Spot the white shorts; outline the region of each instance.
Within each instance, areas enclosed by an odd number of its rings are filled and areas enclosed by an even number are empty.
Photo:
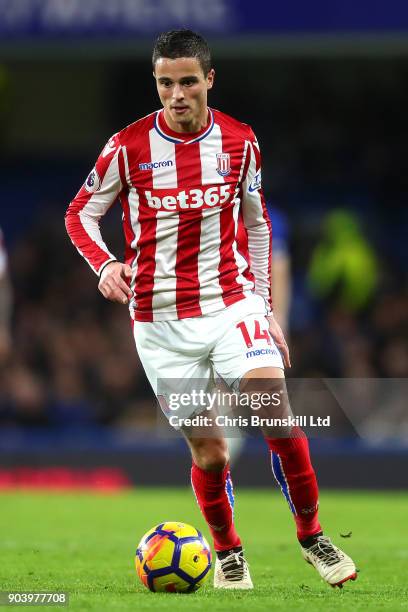
[[[168,321],[146,322],[135,321],[133,329],[136,346],[141,361],[151,385],[156,395],[165,397],[174,390],[187,392],[198,382],[205,391],[213,387],[215,379],[220,377],[230,386],[239,381],[249,371],[257,368],[268,367],[284,368],[282,358],[269,333],[264,300],[259,296],[252,294],[221,311],[196,317]],[[200,411],[191,406],[185,406],[182,417],[186,418]],[[168,412],[160,401],[163,410],[168,417]]]

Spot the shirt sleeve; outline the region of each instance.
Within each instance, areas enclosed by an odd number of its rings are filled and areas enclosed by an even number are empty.
[[[93,168],[86,179],[84,184],[69,205],[65,217],[65,223],[68,234],[73,244],[89,264],[96,274],[100,274],[105,266],[112,261],[116,261],[116,257],[110,252],[102,237],[99,226],[99,221],[116,200],[118,195],[122,188],[122,183],[119,168],[119,157],[122,153],[118,135],[114,134],[104,147]]]
[[[259,144],[251,129],[247,147],[247,169],[242,188],[242,217],[247,232],[250,269],[255,279],[255,293],[264,298],[268,312],[272,312],[271,287],[271,263],[272,249],[271,226],[261,184],[261,157]]]

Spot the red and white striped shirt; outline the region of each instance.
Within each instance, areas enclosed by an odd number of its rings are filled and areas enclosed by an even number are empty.
[[[135,320],[147,321],[181,319],[218,311],[254,292],[262,296],[270,306],[270,273],[271,241],[270,224],[261,188],[259,145],[250,127],[217,110],[209,109],[207,126],[196,134],[175,133],[166,125],[162,109],[137,121],[116,134],[109,140],[80,191],[70,204],[66,214],[66,227],[71,240],[96,273],[100,274],[108,262],[116,259],[103,240],[99,228],[99,220],[119,196],[123,212],[123,225],[126,245],[125,260],[132,268],[130,313]],[[238,226],[242,221],[245,225],[247,243],[238,248],[236,239]]]

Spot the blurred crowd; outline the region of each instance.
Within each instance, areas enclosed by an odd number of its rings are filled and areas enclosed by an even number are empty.
[[[152,398],[134,347],[127,308],[109,303],[97,292],[97,278],[79,257],[66,236],[62,216],[51,221],[45,221],[18,242],[10,255],[10,275],[12,279],[14,298],[12,333],[12,350],[1,368],[0,416],[3,424],[84,426],[96,422],[102,424],[126,422],[128,415],[142,417],[145,401],[151,408]]]
[[[135,349],[127,307],[107,302],[97,291],[97,278],[75,251],[65,233],[63,214],[45,217],[14,244],[9,254],[9,274],[13,291],[10,350],[2,352],[0,376],[0,423],[6,425],[85,427],[90,424],[125,426],[136,423],[139,427],[155,423],[156,413],[154,399]],[[375,264],[375,280],[369,285],[362,301],[347,300],[353,278],[343,266],[330,286],[326,287],[314,269],[323,270],[318,261],[328,262],[328,244],[319,226],[312,249],[298,251],[302,224],[293,218],[292,245],[292,305],[289,321],[292,370],[288,373],[290,377],[311,378],[325,377],[344,378],[408,377],[408,296],[402,272],[388,267],[376,251],[375,245],[370,246],[371,259],[365,254],[361,266]],[[119,238],[104,229],[110,244]],[[122,246],[118,243],[113,245],[114,252],[121,253]]]
[[[333,209],[322,216],[317,232],[311,241],[309,254],[304,244],[305,237],[300,230],[297,234],[298,246],[294,245],[293,272],[295,288],[293,294],[291,314],[292,347],[295,377],[375,378],[406,378],[408,374],[408,290],[404,260],[388,256],[370,235],[366,223],[353,211],[342,209]],[[382,226],[383,234],[393,233],[393,223]]]

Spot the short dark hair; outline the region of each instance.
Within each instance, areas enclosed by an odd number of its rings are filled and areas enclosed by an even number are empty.
[[[207,75],[211,68],[211,53],[207,41],[200,35],[188,29],[182,29],[178,30],[173,30],[160,34],[155,43],[152,57],[153,71],[158,58],[165,58],[174,59],[182,57],[192,57],[197,58],[205,75]]]

